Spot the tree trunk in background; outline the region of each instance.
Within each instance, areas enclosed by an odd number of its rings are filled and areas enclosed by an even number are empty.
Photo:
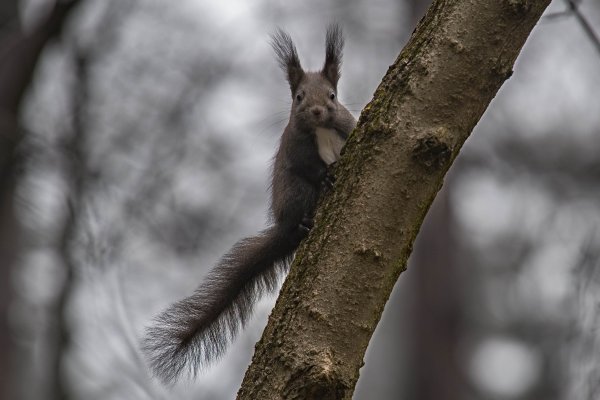
[[[437,0],[430,8],[405,48],[385,76],[372,101],[363,111],[358,126],[347,143],[344,156],[337,167],[338,181],[335,191],[325,199],[317,216],[317,224],[308,239],[300,248],[238,394],[238,399],[351,399],[366,348],[395,282],[404,269],[415,237],[430,205],[442,184],[445,174],[465,141],[504,81],[510,76],[514,62],[528,36],[550,0],[534,2],[523,0],[444,1]]]
[[[454,255],[456,243],[452,241],[452,209],[448,190],[442,190],[436,198],[421,229],[412,257],[414,305],[408,322],[412,329],[411,354],[410,385],[408,397],[423,400],[459,400],[467,397],[465,391],[466,386],[458,351],[460,340],[462,315],[460,301],[460,280]]]
[[[0,355],[0,399],[9,399],[13,397],[13,391],[11,385],[13,381],[11,364],[12,354],[12,348],[8,322],[8,312],[10,303],[11,283],[11,267],[15,258],[16,236],[17,232],[13,209],[13,198],[14,186],[13,173],[14,161],[13,157],[15,143],[18,136],[17,115],[18,103],[7,97],[8,93],[4,93],[2,89],[8,86],[11,78],[9,65],[11,61],[6,56],[10,50],[11,40],[18,30],[18,14],[17,1],[4,0],[0,5],[0,127]]]
[[[10,302],[11,286],[11,267],[15,259],[16,235],[16,223],[14,219],[13,205],[12,203],[14,184],[11,170],[3,166],[2,173],[0,177],[0,354],[3,354],[0,358],[0,399],[12,399],[10,386],[12,381],[11,355],[11,341],[8,320],[8,314]],[[4,117],[0,123],[0,130],[5,131],[6,127],[6,122]]]
[[[12,345],[9,334],[8,317],[8,309],[10,302],[10,272],[18,249],[18,227],[14,213],[14,193],[16,182],[15,172],[19,165],[16,150],[22,137],[18,119],[21,104],[41,54],[48,42],[59,33],[71,9],[79,0],[68,2],[59,2],[44,21],[30,33],[26,33],[21,30],[17,10],[18,2],[3,0],[0,9],[0,156],[0,305],[0,348],[2,355],[0,361],[0,398],[13,399],[13,390],[9,387],[12,383],[11,374],[12,368],[11,361]]]

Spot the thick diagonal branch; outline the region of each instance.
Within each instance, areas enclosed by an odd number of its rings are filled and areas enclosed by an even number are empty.
[[[370,104],[364,109],[357,128],[351,136],[337,171],[338,183],[334,192],[322,204],[315,229],[299,251],[238,394],[238,399],[350,399],[357,381],[365,350],[396,280],[404,269],[414,241],[427,210],[443,182],[444,176],[467,138],[504,81],[511,75],[515,59],[549,1],[509,0],[439,0],[434,2],[399,57],[389,69]]]

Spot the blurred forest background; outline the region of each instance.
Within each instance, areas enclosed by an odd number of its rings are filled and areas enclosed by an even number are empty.
[[[233,399],[275,298],[262,300],[249,328],[234,343],[223,360],[192,381],[166,389],[150,377],[139,349],[139,339],[154,315],[170,303],[190,293],[213,264],[234,242],[263,228],[267,216],[270,161],[287,118],[290,101],[287,86],[268,45],[268,35],[278,25],[288,30],[296,41],[304,67],[319,68],[324,60],[324,29],[331,20],[339,21],[347,35],[340,98],[357,117],[429,4],[424,0],[234,1],[86,0],[1,0],[0,11],[0,389],[5,399]],[[371,343],[355,395],[355,399],[446,399],[567,400],[600,398],[600,42],[600,3],[594,0],[554,1],[528,41],[511,77],[494,100],[458,158],[421,231],[408,270],[401,277]]]

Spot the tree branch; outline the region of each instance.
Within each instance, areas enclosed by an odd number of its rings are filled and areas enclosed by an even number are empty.
[[[578,4],[575,0],[566,0],[569,9],[573,14],[581,26],[585,33],[588,37],[590,41],[598,52],[600,55],[600,38],[596,34],[593,29],[591,25],[579,9]]]
[[[403,271],[422,221],[448,170],[463,144],[504,81],[511,75],[514,62],[528,36],[550,1],[510,0],[437,0],[432,5],[397,60],[389,69],[370,104],[364,109],[357,128],[351,136],[338,169],[338,183],[334,193],[324,200],[317,217],[317,225],[306,242],[301,246],[238,394],[238,399],[351,399],[367,346],[398,276]]]

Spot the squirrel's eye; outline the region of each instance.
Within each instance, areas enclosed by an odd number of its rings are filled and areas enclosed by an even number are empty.
[[[329,96],[330,99],[333,100],[334,100],[336,96],[334,92],[331,92]]]
[[[296,95],[296,99],[297,101],[301,101],[302,100],[302,96],[300,93]]]

